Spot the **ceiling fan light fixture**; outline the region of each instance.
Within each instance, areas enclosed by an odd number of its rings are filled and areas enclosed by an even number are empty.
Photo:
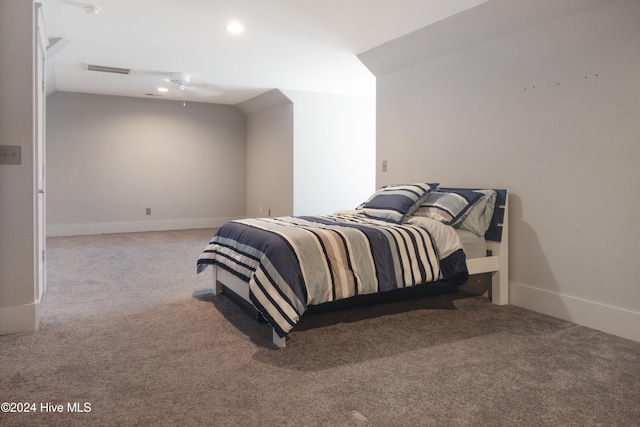
[[[187,73],[171,73],[169,76],[170,82],[176,85],[182,90],[189,84],[191,79],[191,75]]]

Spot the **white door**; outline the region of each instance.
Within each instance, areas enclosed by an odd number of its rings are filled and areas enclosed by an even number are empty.
[[[37,21],[36,54],[37,61],[35,65],[36,101],[35,133],[36,139],[35,143],[36,161],[34,173],[36,174],[36,239],[36,272],[37,276],[36,291],[36,299],[39,300],[46,290],[46,229],[45,166],[45,141],[46,125],[45,121],[46,105],[45,79],[46,55],[46,48],[48,41],[44,28],[44,23],[42,14],[41,5],[37,5],[36,16]]]

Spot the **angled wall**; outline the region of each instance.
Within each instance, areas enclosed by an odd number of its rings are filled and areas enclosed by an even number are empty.
[[[330,214],[338,210],[354,208],[373,192],[375,176],[374,162],[375,156],[375,99],[280,89],[271,91],[239,104],[240,109],[247,114],[247,178],[247,217],[266,216]]]
[[[453,186],[504,187],[510,190],[510,303],[640,341],[640,290],[636,254],[640,252],[640,231],[634,213],[640,209],[639,173],[640,97],[640,3],[632,0],[577,2],[571,1],[507,2],[538,10],[545,19],[513,28],[512,21],[520,19],[508,12],[516,6],[493,0],[420,32],[431,36],[422,40],[416,33],[404,45],[402,39],[361,56],[377,73],[377,185],[418,180],[433,180]],[[441,34],[466,34],[469,39],[457,43],[450,50],[423,57],[424,51],[435,50]],[[507,32],[488,37],[478,16],[490,27],[512,28]],[[404,55],[415,53],[417,59],[398,60],[391,52],[400,49]],[[388,172],[380,171],[380,160],[388,160]],[[577,7],[567,14],[567,6]],[[555,5],[561,9],[554,15]]]
[[[246,216],[251,217],[282,216],[293,215],[293,148],[294,108],[292,102],[278,90],[273,90],[258,96],[237,105],[247,116],[247,168],[246,172],[247,182]]]
[[[292,101],[294,106],[294,215],[330,214],[341,209],[353,209],[370,195],[375,188],[375,99],[300,91],[281,90]]]

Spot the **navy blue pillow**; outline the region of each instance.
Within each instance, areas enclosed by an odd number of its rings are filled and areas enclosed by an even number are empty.
[[[393,185],[385,186],[380,189],[361,206],[362,211],[369,217],[395,223],[401,223],[404,218],[411,215],[423,202],[427,196],[438,184],[419,183],[421,184]]]

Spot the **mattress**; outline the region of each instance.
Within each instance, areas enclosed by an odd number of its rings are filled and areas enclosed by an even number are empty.
[[[487,255],[487,249],[486,242],[483,236],[479,236],[475,234],[470,231],[462,229],[456,229],[456,233],[457,233],[460,239],[467,259],[486,257]]]

